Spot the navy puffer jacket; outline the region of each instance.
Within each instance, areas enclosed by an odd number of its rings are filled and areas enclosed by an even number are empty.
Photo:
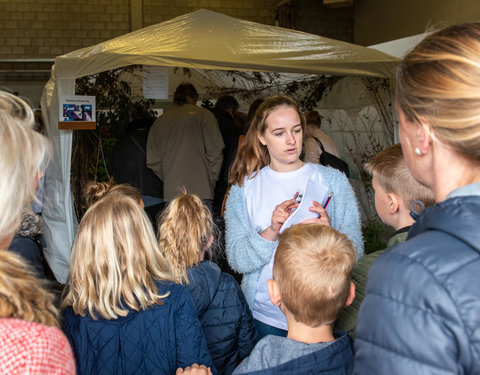
[[[373,264],[368,276],[365,299],[361,307],[357,326],[355,348],[355,374],[480,374],[480,196],[462,196],[448,199],[426,210],[411,228],[407,241],[388,250]]]
[[[140,312],[131,311],[126,317],[108,320],[98,317],[95,321],[88,313],[85,317],[75,315],[71,307],[65,309],[63,313],[63,328],[72,346],[77,364],[77,374],[82,375],[93,374],[112,375],[155,374],[175,374],[177,367],[185,367],[195,363],[213,366],[194,305],[188,290],[180,285],[171,283],[157,282],[160,294],[170,291],[170,295],[164,299],[164,303]]]
[[[242,291],[233,276],[220,270],[216,264],[208,261],[202,261],[199,266],[188,270],[189,285],[188,286],[198,311],[198,315],[206,338],[208,347],[215,367],[222,374],[231,374],[233,370],[241,360],[249,355],[257,341],[257,336],[252,315]]]

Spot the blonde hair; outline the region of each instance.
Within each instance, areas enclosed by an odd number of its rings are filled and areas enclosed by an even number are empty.
[[[0,318],[16,318],[32,322],[35,322],[59,328],[58,311],[54,305],[54,296],[47,291],[46,286],[43,281],[37,278],[32,270],[25,265],[25,260],[19,256],[8,251],[0,251]]]
[[[0,90],[0,173],[2,177],[0,183],[0,212],[0,244],[4,238],[8,238],[15,233],[20,222],[23,207],[34,199],[36,194],[34,182],[41,170],[42,162],[47,161],[50,149],[49,141],[42,135],[34,131],[34,115],[27,103],[15,96]]]
[[[132,186],[124,184],[120,184],[116,185],[112,180],[108,182],[97,182],[93,181],[88,183],[83,190],[83,197],[85,204],[87,208],[91,206],[96,202],[101,199],[108,194],[118,194],[124,196],[131,197],[139,202],[141,199],[141,194],[140,190]]]
[[[381,151],[369,162],[365,164],[365,168],[372,176],[374,173],[379,184],[386,193],[393,193],[399,196],[408,210],[414,200],[418,200],[424,203],[425,207],[433,205],[435,202],[433,194],[431,190],[423,186],[412,177],[406,163],[401,146],[400,144],[395,144]]]
[[[344,305],[349,294],[352,268],[355,262],[355,250],[350,240],[343,234],[330,227],[317,224],[299,224],[286,229],[280,237],[274,260],[273,277],[277,282],[283,305],[292,314],[296,321],[312,327],[333,324]]]
[[[428,121],[436,138],[466,157],[478,161],[480,157],[480,23],[467,23],[448,27],[428,36],[421,42],[408,54],[397,68],[396,77],[396,100],[408,120],[419,123],[422,117]]]
[[[200,260],[199,256],[201,252],[207,250],[207,246],[216,228],[213,222],[212,215],[208,209],[197,195],[188,194],[184,194],[175,198],[169,204],[158,220],[159,234],[159,247],[172,268],[172,272],[178,282],[189,282],[187,275],[186,269],[199,264]]]
[[[260,105],[256,111],[244,140],[239,147],[236,157],[232,165],[229,176],[229,183],[233,185],[235,184],[242,186],[246,176],[253,178],[262,168],[270,163],[270,157],[266,146],[262,145],[258,138],[258,134],[263,135],[267,129],[267,125],[266,121],[272,112],[281,107],[290,107],[296,110],[301,120],[302,131],[305,132],[305,122],[303,114],[300,111],[297,103],[291,98],[284,96],[273,96],[265,99]],[[255,173],[253,177],[251,173]]]
[[[136,200],[119,194],[108,194],[88,209],[80,224],[77,236],[73,245],[68,290],[61,307],[72,306],[75,313],[83,316],[88,312],[95,320],[97,312],[103,319],[114,319],[128,314],[128,307],[136,311],[144,310],[150,306],[163,303],[162,301],[168,294],[159,295],[155,280],[167,280],[174,281],[167,263],[158,248],[150,221]]]

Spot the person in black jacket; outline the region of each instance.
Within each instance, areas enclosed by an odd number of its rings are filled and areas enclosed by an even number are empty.
[[[117,184],[128,184],[140,190],[145,207],[147,213],[153,222],[157,214],[163,206],[163,183],[156,175],[146,164],[146,147],[149,131],[154,119],[142,104],[137,102],[135,103],[130,112],[130,122],[125,132],[117,141],[112,152],[111,162],[112,172],[114,179]]]
[[[222,203],[228,187],[228,177],[229,171],[237,152],[239,136],[243,133],[234,118],[235,113],[239,110],[239,102],[232,95],[225,95],[220,97],[219,97],[212,111],[217,120],[222,137],[225,146],[223,150],[223,162],[218,181],[216,183],[214,195],[213,212],[218,216],[220,215]]]
[[[244,296],[238,284],[232,275],[221,271],[215,263],[205,260],[205,252],[210,250],[214,237],[214,225],[211,213],[198,196],[185,194],[172,200],[159,219],[159,247],[165,257],[170,264],[178,281],[186,284],[193,298],[213,362],[220,374],[231,374],[236,365],[244,358],[249,355],[257,340],[257,335],[252,315]]]

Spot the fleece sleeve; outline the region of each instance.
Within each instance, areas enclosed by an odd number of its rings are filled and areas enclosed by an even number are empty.
[[[363,256],[364,252],[364,247],[359,210],[357,200],[352,188],[346,176],[338,170],[328,167],[319,166],[322,170],[326,183],[330,188],[333,193],[332,199],[327,211],[331,219],[331,226],[347,236],[352,242],[357,252],[357,260]]]
[[[269,262],[276,247],[278,242],[269,241],[260,236],[255,229],[250,227],[246,204],[244,189],[235,185],[230,188],[229,196],[226,203],[225,217],[226,229],[226,248],[227,258],[230,265],[235,271],[242,273],[250,273],[258,271]]]

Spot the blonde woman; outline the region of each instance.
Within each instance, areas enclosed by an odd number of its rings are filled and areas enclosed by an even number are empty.
[[[168,265],[158,248],[151,225],[138,200],[113,192],[106,192],[105,197],[101,198],[88,209],[81,222],[72,250],[71,268],[67,293],[63,301],[63,328],[72,344],[77,361],[79,374],[173,374],[177,368],[189,366],[195,363],[211,366],[211,361],[195,307],[188,291],[176,283]]]
[[[40,167],[47,156],[49,147],[47,139],[33,130],[34,122],[33,112],[25,102],[10,94],[0,91],[0,188],[0,260],[0,373],[63,374],[75,374],[75,366],[71,350],[66,338],[58,328],[57,311],[53,305],[53,297],[48,293],[40,280],[36,279],[32,272],[27,269],[23,260],[7,250],[20,223],[23,207],[30,204],[35,196],[39,178],[42,174]]]
[[[252,315],[242,291],[233,276],[223,272],[215,263],[204,260],[205,252],[210,252],[211,246],[214,239],[214,225],[211,213],[198,196],[185,193],[170,202],[159,221],[160,235],[159,244],[160,249],[171,266],[177,280],[186,283],[196,305],[199,317],[215,367],[222,374],[231,374],[233,370],[241,360],[249,355],[257,340],[255,328]]]
[[[376,260],[369,272],[365,298],[361,307],[356,334],[355,373],[363,374],[480,374],[480,233],[478,224],[480,217],[480,22],[451,26],[428,36],[406,56],[397,69],[396,108],[400,124],[399,137],[408,168],[415,179],[432,190],[437,203],[424,211],[412,226],[405,242],[387,251]]]
[[[287,336],[287,323],[285,317],[277,306],[272,305],[267,290],[267,280],[272,278],[273,256],[278,243],[278,235],[280,229],[292,210],[297,207],[296,197],[305,194],[304,188],[308,180],[325,185],[333,196],[327,210],[317,201],[308,202],[309,208],[317,217],[303,221],[325,225],[329,225],[347,235],[353,242],[359,258],[363,253],[363,245],[358,207],[352,188],[344,174],[332,168],[304,162],[300,159],[305,124],[296,102],[290,98],[283,96],[266,98],[256,111],[250,127],[238,152],[230,173],[230,181],[232,185],[226,205],[225,217],[226,223],[226,250],[229,263],[234,270],[243,274],[242,287],[254,317],[257,330],[261,337],[271,334]]]

